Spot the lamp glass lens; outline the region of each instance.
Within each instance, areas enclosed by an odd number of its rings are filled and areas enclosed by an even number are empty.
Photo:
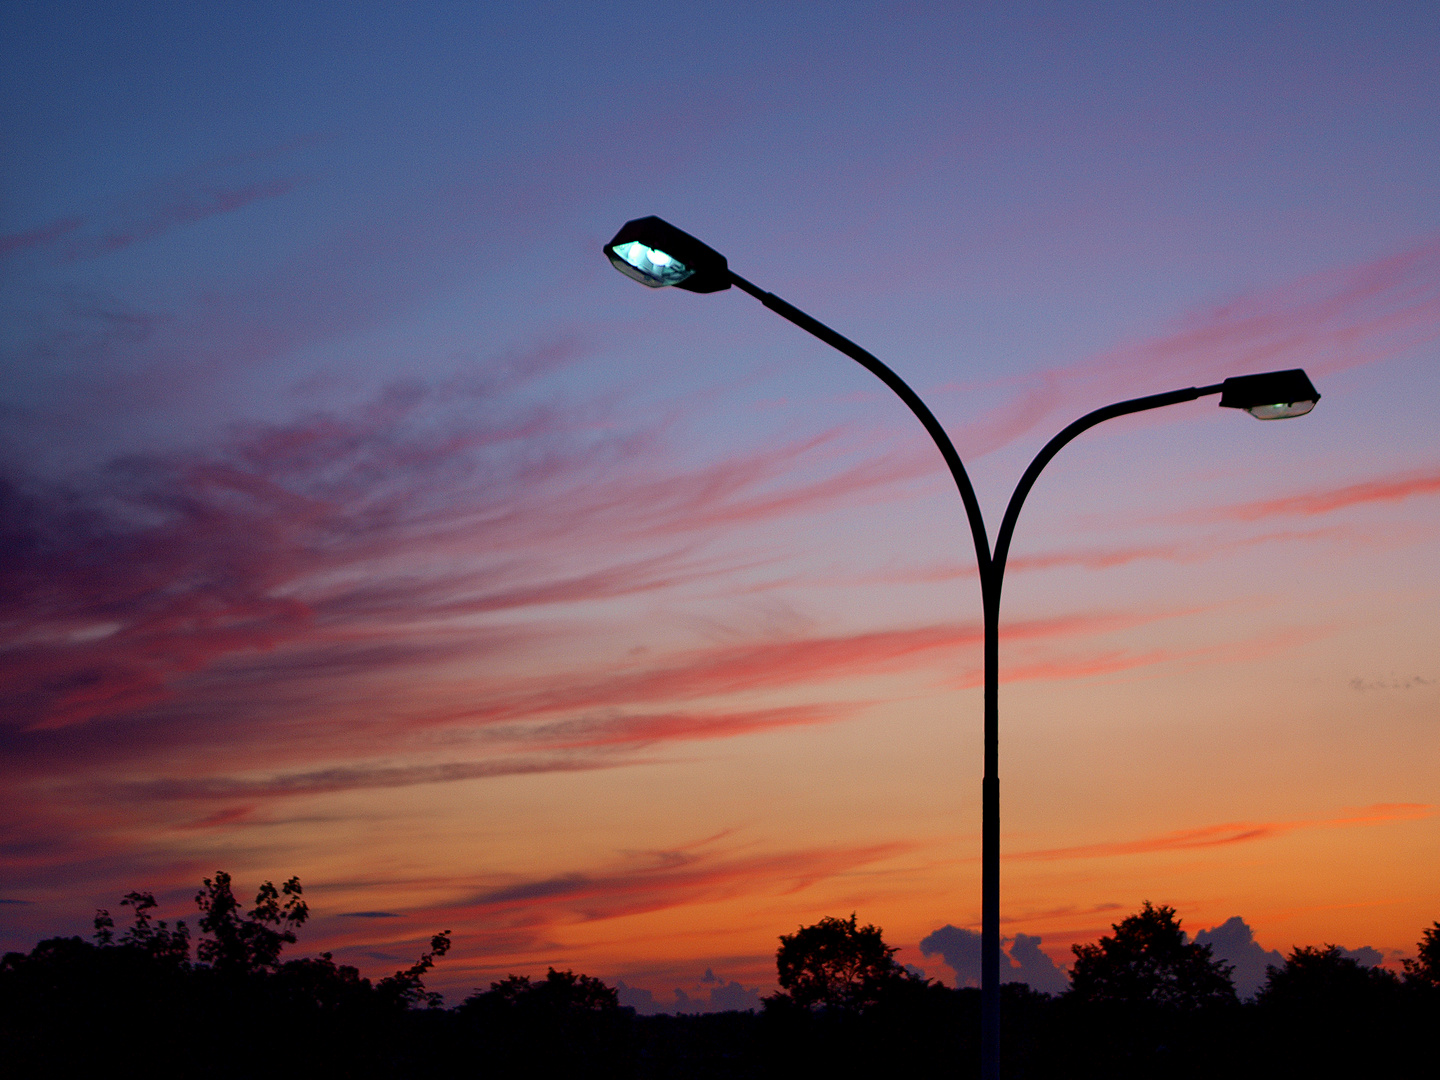
[[[1295,417],[1305,415],[1315,407],[1316,402],[1312,400],[1252,406],[1246,410],[1253,416],[1262,420],[1271,420]]]
[[[613,249],[612,260],[621,271],[651,287],[661,287],[676,284],[689,278],[694,272],[691,268],[662,251],[636,241],[616,245]]]

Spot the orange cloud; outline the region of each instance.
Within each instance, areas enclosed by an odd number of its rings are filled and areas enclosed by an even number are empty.
[[[1328,627],[1317,626],[1284,630],[1238,642],[1231,642],[1183,651],[1153,650],[1138,654],[1120,650],[1086,654],[1078,657],[1048,659],[1025,663],[1001,663],[1000,676],[1002,683],[1029,681],[1062,681],[1118,672],[1135,668],[1175,662],[1194,666],[1248,662],[1312,641],[1330,632]],[[975,668],[956,681],[957,686],[972,687],[983,685],[983,669]],[[1002,642],[1010,634],[1002,627]]]
[[[792,727],[829,724],[857,715],[874,702],[856,698],[799,705],[738,708],[715,704],[690,709],[652,708],[684,701],[890,674],[948,661],[957,650],[978,646],[982,630],[974,624],[942,624],[923,627],[692,650],[618,672],[559,674],[456,692],[464,700],[450,707],[410,713],[379,709],[373,689],[363,696],[379,719],[350,718],[329,728],[313,719],[292,737],[281,730],[254,751],[237,746],[209,755],[220,771],[212,773],[203,760],[192,760],[186,775],[120,782],[118,788],[128,800],[248,803],[258,800],[551,772],[587,771],[636,764],[636,752],[675,743],[732,738]],[[1005,666],[1004,680],[1078,678],[1176,659],[1173,654],[1113,652]],[[1019,621],[1006,628],[1008,641],[1040,643],[1126,629],[1171,614],[1096,614]],[[395,763],[396,756],[420,750],[429,758],[427,731],[448,726],[484,755],[461,761]],[[108,777],[91,785],[98,795],[118,787]],[[271,771],[287,758],[303,765],[291,771]],[[963,686],[979,685],[979,668],[960,681]],[[305,768],[302,763],[328,759],[331,763]],[[1252,656],[1256,646],[1252,641],[1242,648]],[[1209,654],[1204,649],[1178,658]]]
[[[631,864],[598,871],[560,874],[540,879],[518,881],[485,889],[468,899],[436,909],[432,913],[479,925],[496,922],[535,927],[559,923],[616,918],[690,904],[711,902],[739,895],[794,894],[824,880],[912,849],[914,845],[901,842],[744,855],[708,850],[717,838],[684,848],[649,853],[630,859]]]
[[[917,845],[901,841],[860,845],[805,848],[768,852],[746,852],[728,831],[672,849],[628,853],[603,865],[535,877],[466,882],[463,878],[435,878],[325,884],[307,882],[317,896],[311,911],[319,917],[318,896],[333,889],[345,893],[342,903],[389,916],[381,919],[316,918],[318,936],[307,936],[308,949],[350,950],[348,959],[370,968],[383,956],[404,963],[418,950],[413,946],[438,927],[454,927],[455,952],[436,973],[435,986],[465,992],[483,975],[494,970],[531,970],[553,961],[566,927],[744,898],[790,896],[912,850]],[[644,941],[628,940],[623,962],[628,971],[654,961]],[[773,971],[769,954],[743,958],[753,978],[768,981]],[[393,894],[451,897],[427,903],[395,904]],[[566,945],[567,957],[585,952],[585,945]]]
[[[1431,817],[1435,809],[1430,804],[1376,804],[1357,813],[1332,819],[1270,822],[1234,822],[1207,826],[1129,841],[1103,843],[1007,854],[1006,859],[1021,861],[1051,861],[1071,859],[1104,858],[1179,850],[1188,850],[1220,847],[1266,839],[1299,830],[1381,825],[1396,821],[1411,821]]]

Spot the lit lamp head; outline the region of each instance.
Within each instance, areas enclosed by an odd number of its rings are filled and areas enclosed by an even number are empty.
[[[731,281],[725,257],[691,236],[656,216],[628,221],[603,250],[615,267],[625,275],[652,288],[674,285],[679,288],[698,293],[715,292],[730,288]]]
[[[1234,377],[1224,380],[1219,406],[1244,409],[1257,419],[1272,420],[1305,415],[1313,409],[1320,396],[1302,369],[1287,370]]]

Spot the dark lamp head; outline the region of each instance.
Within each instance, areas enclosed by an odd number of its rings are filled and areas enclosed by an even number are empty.
[[[604,248],[605,253],[617,270],[631,278],[653,288],[672,286],[698,293],[715,292],[730,288],[731,284],[726,258],[691,236],[656,216],[629,221]]]
[[[1248,375],[1229,378],[1223,384],[1220,407],[1242,408],[1258,419],[1271,420],[1302,416],[1311,411],[1321,397],[1302,369],[1280,371]]]

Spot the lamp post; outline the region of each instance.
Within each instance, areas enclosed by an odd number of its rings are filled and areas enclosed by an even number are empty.
[[[627,276],[653,288],[672,286],[698,293],[719,292],[734,286],[756,298],[765,306],[851,358],[876,375],[902,399],[928,431],[948,465],[966,509],[978,564],[984,615],[984,769],[982,793],[982,882],[981,987],[982,991],[981,1074],[984,1080],[999,1080],[1000,999],[998,707],[998,655],[1000,598],[1011,538],[1024,501],[1044,467],[1072,438],[1108,419],[1219,394],[1221,407],[1244,409],[1261,420],[1281,419],[1307,414],[1321,398],[1302,369],[1235,376],[1222,382],[1119,402],[1086,414],[1051,439],[1031,462],[1011,495],[992,550],[978,501],[961,460],[947,433],[927,406],[899,376],[869,352],[773,294],[762,290],[728,269],[726,257],[658,217],[630,220],[603,249],[615,267]]]

